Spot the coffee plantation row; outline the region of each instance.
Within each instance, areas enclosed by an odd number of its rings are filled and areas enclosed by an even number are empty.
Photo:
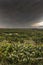
[[[17,32],[13,32],[15,31],[11,32],[0,32],[0,65],[43,65],[43,30],[30,30],[26,31],[23,31],[19,32],[21,31]]]

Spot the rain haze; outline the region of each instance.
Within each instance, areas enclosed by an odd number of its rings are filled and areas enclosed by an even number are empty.
[[[0,0],[0,28],[23,28],[36,27],[42,26],[43,28],[43,0]]]

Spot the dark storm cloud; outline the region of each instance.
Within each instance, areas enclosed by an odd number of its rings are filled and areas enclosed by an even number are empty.
[[[43,15],[43,0],[0,0],[0,27],[15,27],[13,28],[20,27],[29,27],[34,23],[38,22]]]

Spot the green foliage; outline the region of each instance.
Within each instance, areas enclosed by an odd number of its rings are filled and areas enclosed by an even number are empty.
[[[43,41],[43,30],[30,30],[26,32],[26,31],[19,32],[21,31],[17,32],[6,32],[0,33],[0,64],[3,65],[43,65],[43,43],[42,45]]]
[[[17,43],[13,43],[13,44],[8,43],[4,44],[6,43],[1,43],[0,48],[0,56],[1,60],[0,58],[0,63],[3,62],[2,64],[4,64],[6,62],[8,64],[28,64],[26,65],[31,64],[32,65],[33,62],[33,64],[37,63],[38,64],[39,63],[39,59],[37,60],[34,58],[43,58],[43,49],[42,51],[43,46],[38,46],[40,45],[36,46],[32,46],[28,44],[28,46],[25,46],[25,44],[18,43],[17,45]]]

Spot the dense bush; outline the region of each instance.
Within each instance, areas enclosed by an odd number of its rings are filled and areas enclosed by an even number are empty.
[[[25,44],[17,43],[11,43],[13,44],[9,43],[2,43],[4,42],[0,43],[0,64],[6,65],[4,64],[8,65],[8,64],[21,65],[25,65],[23,64],[30,65],[43,65],[43,46],[37,45],[38,46],[33,46],[29,44]]]
[[[43,30],[26,30],[28,31],[22,30],[21,33],[19,29],[19,32],[14,32],[14,29],[12,33],[8,32],[6,32],[0,33],[0,65],[43,65],[43,43],[42,45],[43,41]]]

